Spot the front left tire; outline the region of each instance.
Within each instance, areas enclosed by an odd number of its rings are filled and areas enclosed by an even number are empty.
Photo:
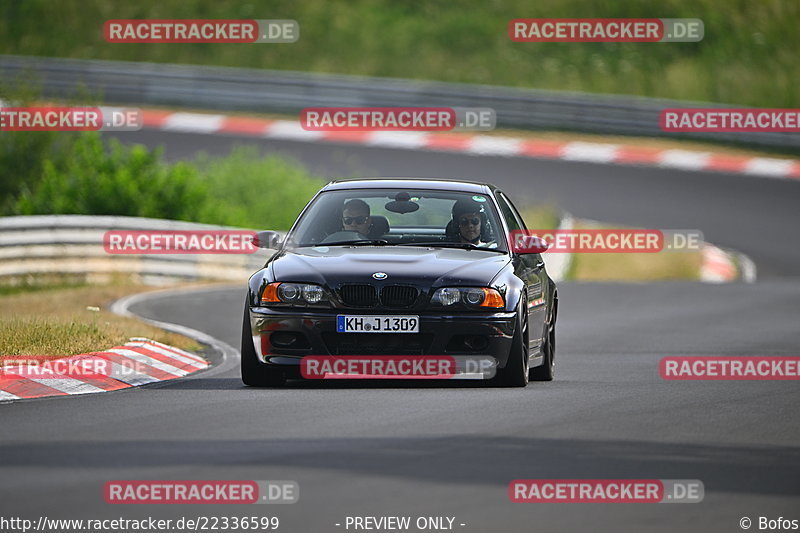
[[[497,374],[494,379],[495,383],[499,386],[504,387],[526,387],[529,381],[529,372],[528,368],[529,358],[529,340],[528,327],[527,304],[526,298],[523,296],[520,300],[519,307],[517,311],[517,321],[516,330],[513,338],[508,360],[504,369],[497,369]]]
[[[281,369],[272,368],[258,360],[253,341],[249,317],[249,306],[245,302],[241,346],[241,377],[244,384],[248,386],[257,387],[279,387],[284,385],[286,381],[285,375]]]
[[[546,326],[547,330],[544,336],[544,343],[542,349],[544,357],[544,361],[542,365],[531,369],[529,379],[532,381],[550,381],[554,380],[555,364],[556,334],[557,304],[558,300],[554,299],[552,314],[550,321]]]

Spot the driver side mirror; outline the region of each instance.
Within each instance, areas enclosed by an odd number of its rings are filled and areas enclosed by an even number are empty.
[[[281,243],[281,237],[279,233],[274,231],[269,230],[267,231],[261,231],[256,233],[252,240],[253,244],[259,248],[272,249],[276,249],[280,247]]]

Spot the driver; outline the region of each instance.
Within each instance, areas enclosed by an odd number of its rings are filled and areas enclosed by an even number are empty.
[[[369,234],[372,224],[369,205],[361,199],[353,199],[346,202],[343,207],[342,226],[344,231],[354,231],[365,237]]]
[[[458,229],[458,237],[462,243],[470,243],[476,245],[483,245],[488,243],[481,241],[481,235],[486,219],[486,215],[482,204],[473,200],[467,199],[462,199],[455,202],[452,208],[452,214],[453,220]]]

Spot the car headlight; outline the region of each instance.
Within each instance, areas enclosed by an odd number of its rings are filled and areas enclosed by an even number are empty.
[[[301,288],[298,284],[283,283],[278,286],[277,294],[280,301],[287,303],[293,303],[300,297],[301,293]]]
[[[464,302],[470,305],[480,305],[485,299],[485,294],[482,289],[474,288],[463,291],[462,295]]]
[[[442,304],[440,305],[449,306],[458,303],[461,299],[461,291],[457,288],[446,288],[442,288],[437,290],[433,297],[433,302]]]
[[[302,288],[302,298],[307,302],[311,304],[319,303],[324,297],[323,290],[320,286],[314,285],[304,285]]]
[[[496,289],[483,287],[479,288],[475,287],[469,288],[445,287],[436,290],[431,300],[432,303],[444,306],[451,306],[460,302],[470,308],[502,308],[506,306],[503,297]]]
[[[262,292],[261,303],[263,305],[288,304],[293,305],[311,305],[328,303],[324,289],[318,285],[311,284],[274,282],[267,285]]]

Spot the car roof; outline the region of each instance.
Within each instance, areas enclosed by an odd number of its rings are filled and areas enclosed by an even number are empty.
[[[456,191],[478,193],[489,193],[497,188],[492,185],[484,183],[438,178],[417,178],[385,177],[383,178],[356,178],[336,180],[327,184],[321,191],[379,188],[403,188]]]

